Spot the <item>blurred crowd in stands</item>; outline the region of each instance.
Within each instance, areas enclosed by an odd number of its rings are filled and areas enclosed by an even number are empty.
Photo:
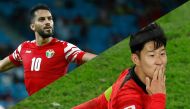
[[[32,1],[24,0],[0,0],[0,24],[2,21],[4,25],[0,25],[0,59],[1,59],[13,52],[17,45],[22,42],[18,39],[30,40],[34,40],[34,35],[32,31],[30,31],[28,20],[28,12],[31,7],[39,3],[44,3],[48,5],[52,11],[54,17],[55,23],[55,37],[67,41],[76,45],[83,50],[98,54],[125,38],[130,34],[136,32],[141,28],[156,19],[170,11],[188,0],[30,0]],[[5,108],[23,99],[28,96],[23,83],[24,79],[23,76],[23,72],[22,68],[17,68],[4,73],[0,73],[0,104]],[[9,35],[11,31],[13,35]],[[18,37],[16,41],[14,37]]]

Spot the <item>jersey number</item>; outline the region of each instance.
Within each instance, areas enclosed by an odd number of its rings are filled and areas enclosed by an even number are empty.
[[[32,58],[31,71],[39,71],[40,69],[40,67],[42,59],[40,58],[34,58],[36,57]]]

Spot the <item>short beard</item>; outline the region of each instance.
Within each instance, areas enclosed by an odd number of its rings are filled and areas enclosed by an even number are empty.
[[[45,33],[44,31],[40,30],[39,29],[38,33],[42,38],[48,38],[52,36],[53,36],[53,28],[51,33]]]

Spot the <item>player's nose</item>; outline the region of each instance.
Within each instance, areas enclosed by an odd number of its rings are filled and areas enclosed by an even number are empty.
[[[163,61],[161,57],[159,56],[157,56],[155,62],[157,66],[159,66],[163,65]]]
[[[44,22],[46,26],[50,26],[50,21],[46,18],[45,22]]]

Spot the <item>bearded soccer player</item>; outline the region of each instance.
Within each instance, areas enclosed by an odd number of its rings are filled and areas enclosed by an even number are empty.
[[[33,32],[34,32],[35,36],[35,40],[31,41],[27,41],[22,43],[18,47],[13,53],[2,60],[0,62],[0,71],[5,71],[17,66],[23,65],[24,69],[24,79],[26,88],[29,94],[30,95],[35,94],[34,93],[43,88],[60,77],[66,74],[68,67],[68,66],[70,62],[74,62],[78,64],[81,64],[94,58],[96,55],[82,51],[76,46],[72,44],[65,41],[59,40],[53,37],[54,24],[51,12],[49,8],[45,5],[41,4],[37,5],[31,9],[30,16],[31,16],[30,20],[30,27]]]
[[[127,69],[122,72],[116,82],[101,95],[98,97],[75,107],[72,109],[165,109],[166,98],[165,75],[165,69],[167,62],[166,49],[165,49],[167,41],[163,31],[158,25],[154,23],[149,25],[141,30],[141,31],[135,34],[130,37],[130,43],[129,43],[131,51],[131,58],[134,64],[132,68]]]

